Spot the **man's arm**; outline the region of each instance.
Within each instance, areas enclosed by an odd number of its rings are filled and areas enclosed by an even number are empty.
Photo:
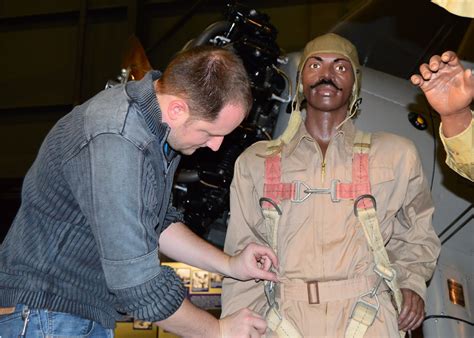
[[[415,146],[410,142],[401,156],[395,159],[398,173],[396,194],[404,196],[393,224],[393,234],[386,247],[390,260],[397,272],[397,280],[403,296],[402,308],[398,320],[399,328],[404,331],[416,329],[421,323],[424,316],[424,302],[426,295],[426,281],[430,279],[434,270],[440,250],[440,242],[432,226],[432,216],[434,209],[430,193]]]
[[[240,253],[248,244],[253,242],[266,245],[270,243],[265,234],[268,229],[266,225],[259,205],[258,196],[259,187],[255,186],[253,172],[258,174],[264,171],[257,168],[263,168],[263,159],[255,156],[256,150],[252,148],[242,154],[237,160],[234,167],[234,173],[232,183],[230,189],[230,212],[231,216],[228,225],[224,249],[227,254],[234,255]],[[253,281],[244,282],[229,278],[225,278],[223,282],[221,299],[222,301],[222,314],[225,315],[231,314],[242,307],[248,307],[256,311],[261,314],[264,314],[264,310],[267,303],[265,296],[263,282],[256,283]],[[250,168],[249,163],[256,166]]]
[[[162,321],[154,323],[166,330],[184,337],[230,337],[234,338],[243,337],[259,337],[264,334],[267,326],[265,320],[259,315],[247,309],[240,310],[233,314],[222,319],[218,320],[208,313],[196,307],[186,299],[177,311],[173,315]]]
[[[196,267],[212,272],[217,272],[241,280],[259,279],[277,281],[276,273],[268,271],[273,266],[278,267],[278,261],[276,256],[272,250],[268,247],[252,243],[246,246],[244,250],[235,256],[230,256],[210,244],[199,237],[190,230],[182,223],[172,223],[161,235],[159,241],[160,247],[160,251],[169,257]]]

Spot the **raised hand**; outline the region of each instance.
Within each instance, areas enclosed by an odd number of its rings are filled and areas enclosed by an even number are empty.
[[[469,106],[474,96],[474,79],[470,69],[464,69],[457,55],[451,51],[446,51],[441,56],[437,55],[432,56],[428,64],[422,64],[419,69],[421,74],[412,75],[411,82],[422,89],[430,105],[440,114],[443,124],[443,130],[447,137],[453,136],[465,129],[471,122],[471,114]]]

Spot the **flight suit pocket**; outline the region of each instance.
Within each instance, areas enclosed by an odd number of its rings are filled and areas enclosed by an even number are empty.
[[[394,175],[393,168],[389,167],[373,167],[369,169],[370,182],[372,187],[394,180]]]

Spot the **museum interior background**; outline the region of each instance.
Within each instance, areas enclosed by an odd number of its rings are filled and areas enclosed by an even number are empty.
[[[152,68],[163,69],[174,54],[211,24],[224,18],[227,1],[208,0],[0,0],[0,89],[0,242],[7,232],[21,200],[20,192],[22,179],[35,157],[43,138],[56,121],[70,111],[74,105],[82,103],[104,88],[107,82],[119,76],[125,55],[130,51],[129,38],[134,35],[142,45]],[[390,31],[404,41],[397,50],[409,53],[410,48],[424,49],[425,53],[440,52],[447,48],[455,50],[466,60],[474,61],[474,20],[456,18],[453,14],[447,22],[428,22],[434,27],[431,33],[422,33],[420,26],[433,19],[423,16],[426,5],[441,13],[443,10],[425,0],[406,1],[326,0],[289,1],[273,0],[242,1],[238,2],[266,14],[278,33],[276,40],[282,54],[300,51],[309,40],[332,29],[354,13],[374,2],[382,3],[377,7],[380,12],[374,28],[381,22],[380,31],[372,29],[369,35]],[[383,22],[403,13],[407,22],[387,29]],[[380,63],[371,65],[381,71],[388,62],[399,63],[404,61],[380,55]],[[444,30],[460,30],[441,45],[444,37],[437,34]],[[417,71],[412,64],[407,73]],[[361,27],[366,23],[361,15]],[[379,48],[378,53],[383,54],[385,49]],[[427,58],[417,60],[418,65]],[[395,74],[403,77],[407,74]]]

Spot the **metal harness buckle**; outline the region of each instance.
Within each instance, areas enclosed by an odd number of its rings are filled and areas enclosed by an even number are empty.
[[[376,201],[374,196],[370,194],[365,194],[357,197],[354,202],[354,213],[357,218],[358,216],[358,205],[360,201],[367,198],[371,200],[373,204],[373,206],[375,210],[377,209],[376,205]]]
[[[311,188],[305,183],[301,181],[297,180],[293,181],[294,189],[294,196],[290,201],[296,203],[301,203],[305,201],[312,194],[330,194],[332,202],[338,202],[341,200],[337,196],[337,184],[341,181],[334,178],[331,182],[331,188]]]
[[[350,318],[364,325],[369,326],[373,323],[377,315],[380,306],[377,294],[379,288],[381,284],[384,280],[391,281],[394,277],[394,271],[383,266],[379,265],[374,265],[374,271],[378,276],[375,286],[369,291],[361,295],[355,304],[351,314]],[[371,299],[375,300],[375,303],[369,302],[370,298]]]
[[[279,306],[277,302],[276,301],[276,296],[275,283],[273,282],[265,281],[264,284],[264,291],[267,301],[269,308],[266,313],[267,318],[269,314],[272,310],[279,319],[281,322],[282,318],[278,310],[279,310]]]
[[[372,325],[377,315],[380,306],[377,295],[372,296],[373,290],[372,290],[362,295],[361,295],[355,304],[350,316],[350,319],[354,320],[368,327]],[[375,299],[375,303],[371,303],[363,298]]]
[[[266,281],[264,284],[264,290],[267,301],[267,302],[271,308],[272,307],[276,306],[278,309],[278,305],[275,299],[276,299],[275,283],[273,282]]]
[[[310,282],[307,282],[308,304],[320,304],[319,294],[318,281],[308,281]]]

